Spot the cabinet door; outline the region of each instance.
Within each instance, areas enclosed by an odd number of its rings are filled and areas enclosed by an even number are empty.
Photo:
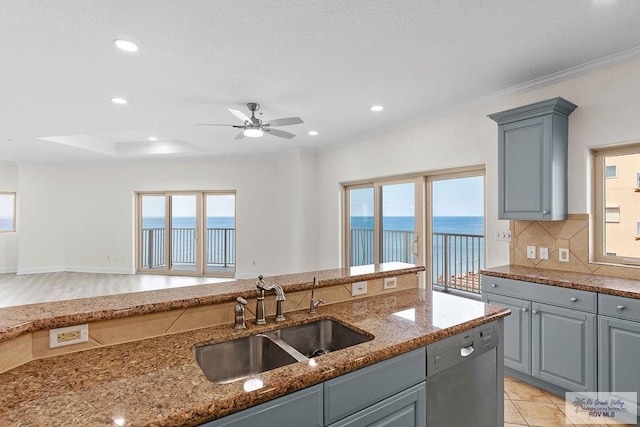
[[[492,294],[484,292],[483,300],[487,303],[505,307],[511,309],[511,314],[504,319],[504,366],[527,374],[531,374],[530,345],[530,316],[531,302],[515,298]]]
[[[596,391],[596,330],[595,326],[596,318],[594,314],[538,303],[532,303],[531,311],[532,315],[532,375],[550,383],[557,385],[571,391]]]
[[[617,319],[604,316],[599,316],[598,322],[599,330],[598,361],[598,390],[611,393],[620,392],[640,392],[640,364],[639,360],[640,354],[640,323]]]
[[[261,404],[202,425],[209,427],[235,427],[258,426],[301,427],[323,427],[323,421],[323,385],[319,384]]]
[[[426,425],[426,394],[425,383],[423,382],[354,414],[331,425],[331,427],[345,426],[354,427],[363,427],[367,426],[384,427],[422,427]]]
[[[510,123],[499,126],[499,219],[549,219],[551,167],[550,163],[551,115]]]

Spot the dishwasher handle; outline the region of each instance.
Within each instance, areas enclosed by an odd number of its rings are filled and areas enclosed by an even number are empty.
[[[460,353],[461,357],[467,357],[471,355],[474,351],[474,349],[473,345],[467,345],[469,346],[463,347],[460,349]]]

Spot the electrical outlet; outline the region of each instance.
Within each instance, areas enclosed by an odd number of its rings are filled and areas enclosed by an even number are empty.
[[[496,241],[504,241],[508,242],[511,241],[511,231],[509,230],[500,230],[496,231]]]
[[[559,249],[559,261],[562,262],[569,262],[569,249]]]
[[[547,247],[540,247],[539,250],[539,258],[542,260],[548,260],[549,258],[549,252]]]
[[[53,348],[75,344],[84,342],[88,342],[88,324],[82,324],[73,326],[54,329],[49,330],[49,347]]]
[[[391,277],[387,278],[384,278],[383,281],[383,289],[393,289],[397,287],[397,278],[395,277]]]
[[[536,257],[536,246],[527,246],[527,258],[530,259],[535,259]]]
[[[363,295],[367,293],[367,281],[360,281],[362,282],[358,282],[352,283],[352,296],[354,296]]]

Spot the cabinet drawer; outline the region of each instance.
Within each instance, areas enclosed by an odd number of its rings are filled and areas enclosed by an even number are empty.
[[[333,379],[324,383],[324,421],[328,424],[354,413],[425,380],[426,376],[426,351],[423,347],[412,351]]]
[[[597,293],[572,289],[503,278],[490,276],[482,276],[482,291],[484,292],[513,297],[584,311],[596,313],[597,307]]]
[[[635,299],[603,294],[599,294],[598,299],[599,305],[598,312],[599,314],[624,319],[635,321],[640,321],[640,299]]]

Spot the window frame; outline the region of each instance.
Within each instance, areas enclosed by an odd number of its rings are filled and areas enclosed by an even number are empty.
[[[0,233],[13,233],[17,232],[17,214],[16,216],[17,208],[17,193],[8,191],[0,191],[0,196],[12,196],[12,206],[13,210],[11,219],[12,219],[12,229],[0,229]]]
[[[628,145],[595,149],[592,150],[592,164],[593,192],[592,213],[593,221],[591,229],[593,234],[590,246],[590,262],[622,266],[635,266],[640,265],[640,258],[607,254],[605,245],[606,235],[606,209],[607,209],[605,197],[607,179],[614,178],[606,176],[605,158],[615,156],[621,156],[635,154],[640,154],[640,142],[636,142]]]
[[[382,246],[381,242],[382,236],[382,187],[390,185],[414,183],[415,221],[414,242],[416,242],[417,254],[414,250],[414,261],[416,265],[422,265],[424,253],[423,246],[424,223],[423,220],[423,194],[424,180],[423,175],[408,175],[347,183],[342,183],[344,205],[343,214],[343,240],[341,245],[343,253],[342,259],[343,265],[347,268],[351,268],[351,236],[350,219],[351,215],[350,208],[350,190],[354,189],[373,188],[374,218],[374,232],[373,263],[377,264],[381,262],[382,252]]]

